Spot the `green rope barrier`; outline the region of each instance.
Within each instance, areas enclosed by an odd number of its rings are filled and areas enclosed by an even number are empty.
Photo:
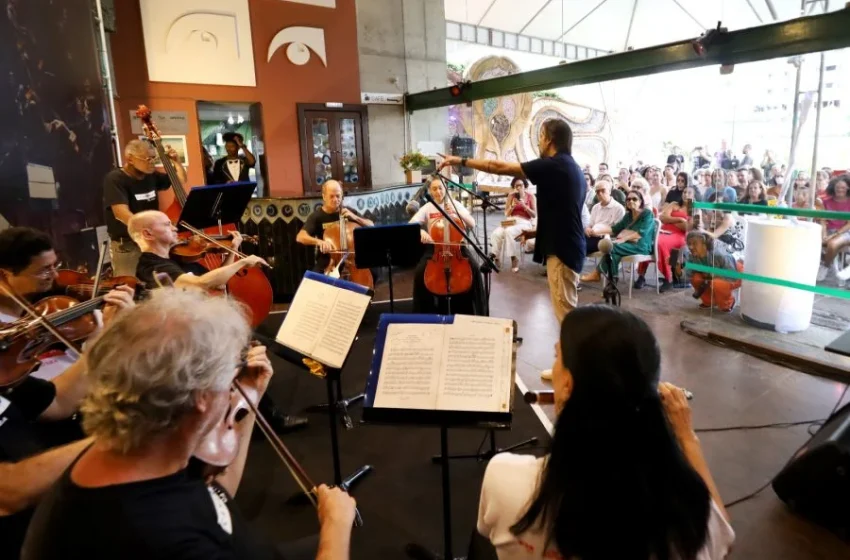
[[[829,287],[808,285],[786,280],[741,272],[736,270],[722,269],[695,263],[685,263],[685,268],[692,271],[718,276],[751,281],[785,287],[803,290],[817,294],[845,299],[850,299],[850,290]]]
[[[841,220],[850,221],[850,212],[840,212],[819,210],[791,208],[774,206],[764,206],[747,204],[725,203],[693,202],[694,208],[701,209],[740,212],[740,213],[763,214],[803,217],[831,220]]]

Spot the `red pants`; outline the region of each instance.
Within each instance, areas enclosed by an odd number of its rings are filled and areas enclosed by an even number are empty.
[[[663,230],[659,233],[658,242],[658,255],[656,255],[659,275],[664,277],[668,282],[672,280],[672,269],[670,265],[670,255],[672,250],[684,247],[686,243],[686,233],[676,228],[675,232],[663,233],[671,230]],[[650,263],[648,262],[643,262],[638,265],[638,271],[641,276],[645,275]]]
[[[702,304],[707,307],[713,305],[722,311],[730,311],[736,302],[732,292],[741,286],[741,280],[718,277],[711,278],[711,286],[703,291],[701,297]],[[699,290],[705,282],[706,275],[699,272],[693,272],[691,278],[691,284],[695,290]],[[739,261],[737,265],[738,272],[743,272],[743,262]]]

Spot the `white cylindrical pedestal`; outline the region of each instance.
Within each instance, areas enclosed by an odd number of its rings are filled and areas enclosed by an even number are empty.
[[[745,249],[744,269],[746,273],[815,286],[820,261],[821,243],[821,224],[809,222],[795,222],[785,219],[753,219],[748,221]],[[814,293],[801,290],[745,280],[742,284],[741,307],[743,318],[751,323],[780,332],[796,332],[804,330],[810,325],[814,299]]]

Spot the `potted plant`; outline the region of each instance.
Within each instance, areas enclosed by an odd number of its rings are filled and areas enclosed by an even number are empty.
[[[429,164],[429,160],[419,151],[412,151],[405,154],[399,159],[399,163],[405,173],[406,181],[408,184],[415,183],[420,183],[422,180],[421,169]]]

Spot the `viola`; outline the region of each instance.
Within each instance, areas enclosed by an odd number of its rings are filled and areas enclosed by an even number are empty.
[[[184,263],[194,263],[206,258],[209,254],[222,255],[228,251],[220,245],[197,235],[193,235],[192,237],[184,238],[170,250],[170,257]],[[219,235],[208,235],[213,240],[224,242],[229,242],[231,236]],[[243,241],[247,241],[253,243],[257,243],[257,236],[243,236]]]
[[[226,286],[229,294],[246,305],[251,311],[251,326],[256,327],[262,323],[269,314],[273,301],[273,291],[268,279],[262,271],[256,268],[243,268],[228,281]],[[170,180],[176,201],[165,211],[173,223],[177,222],[187,199],[187,194],[171,161],[164,149],[160,133],[151,119],[151,110],[144,105],[140,105],[135,114],[142,122],[144,133],[153,145]],[[194,262],[199,262],[209,270],[221,267],[224,261],[221,255],[204,252]],[[236,228],[233,224],[227,224],[227,232]],[[214,234],[222,234],[218,227]]]
[[[63,290],[68,295],[79,300],[86,300],[92,297],[94,289],[94,279],[89,277],[87,274],[68,269],[61,269],[57,271],[57,278],[55,282],[56,287]],[[137,278],[130,276],[118,276],[116,277],[104,278],[100,280],[96,295],[102,295],[121,285],[126,285],[135,290],[137,289],[140,283]]]
[[[0,388],[12,387],[22,381],[40,365],[37,357],[53,347],[64,346],[78,353],[74,344],[86,339],[97,330],[98,326],[92,311],[103,305],[103,295],[83,302],[69,296],[59,295],[44,298],[32,306],[24,300],[15,302],[26,310],[31,308],[36,314],[35,318],[25,317],[14,322],[0,325]],[[0,287],[10,294],[8,285],[0,284]]]
[[[432,257],[426,264],[424,275],[425,287],[433,294],[443,296],[465,293],[471,289],[473,278],[472,268],[468,259],[462,252],[462,245],[463,237],[459,231],[450,225],[444,216],[432,225],[429,233],[434,241],[434,249]],[[454,216],[452,221],[462,228],[465,227],[459,217]]]
[[[331,245],[333,249],[330,253],[330,262],[324,273],[330,276],[338,278],[342,278],[369,288],[374,288],[374,281],[370,270],[357,268],[354,263],[355,255],[355,247],[353,233],[354,229],[362,226],[345,218],[340,211],[340,216],[337,223],[332,223],[324,230],[323,239]]]

